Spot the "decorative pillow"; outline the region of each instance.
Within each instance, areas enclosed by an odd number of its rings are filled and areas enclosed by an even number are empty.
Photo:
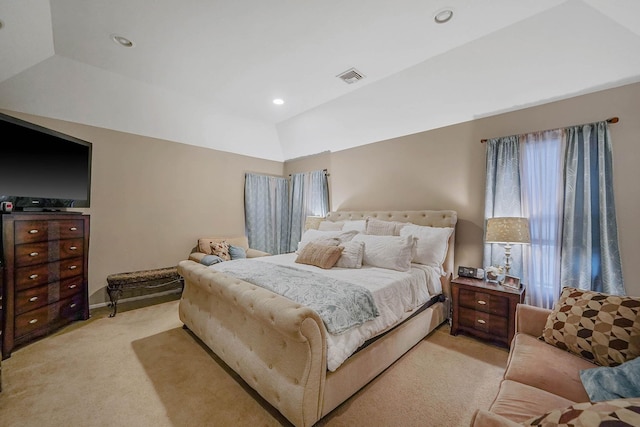
[[[415,243],[413,237],[409,236],[383,236],[359,234],[354,237],[352,241],[360,242],[364,242],[364,247],[363,264],[400,271],[409,271],[411,267],[411,263]]]
[[[320,231],[341,231],[343,228],[344,222],[340,221],[335,222],[324,220],[326,221],[321,221],[318,227],[319,232]]]
[[[218,256],[214,255],[205,255],[200,261],[201,264],[208,266],[221,262],[223,262],[223,259]]]
[[[337,244],[343,243],[351,240],[358,233],[355,231],[322,231],[313,229],[309,229],[304,232],[298,245],[297,254],[301,251],[307,243],[311,242],[329,244],[331,239],[337,239]]]
[[[636,426],[640,425],[640,399],[635,399],[618,399],[595,403],[587,402],[577,403],[566,408],[554,410],[543,415],[532,418],[522,423],[525,426],[563,427],[596,426]]]
[[[595,402],[623,398],[640,398],[640,357],[639,357],[614,367],[602,367],[580,370],[580,378],[585,389],[589,395],[590,401]]]
[[[242,259],[247,258],[246,252],[245,249],[239,246],[231,245],[229,245],[229,254],[232,260],[237,259]]]
[[[366,220],[348,220],[350,221],[345,221],[343,226],[342,229],[344,231],[349,231],[354,230],[360,233],[366,233]]]
[[[393,221],[387,221],[379,220],[374,218],[368,217],[366,220],[366,234],[371,235],[400,236],[400,230],[406,223],[397,222]]]
[[[453,232],[453,228],[447,227],[446,228],[438,227],[420,226],[409,223],[404,226],[400,231],[400,236],[412,236],[416,238],[416,249],[412,262],[435,267],[441,267],[445,260],[448,247],[448,240]]]
[[[335,266],[345,268],[361,268],[362,266],[364,251],[364,242],[360,241],[354,241],[352,240],[341,245],[344,249],[340,257]]]
[[[231,260],[231,257],[229,253],[229,244],[225,241],[219,242],[211,243],[211,254],[218,256],[225,261]]]
[[[564,287],[559,299],[547,319],[541,339],[550,344],[584,358],[601,366],[615,366],[640,356],[640,297],[618,296],[568,287]]]
[[[333,267],[339,259],[344,248],[339,246],[328,246],[309,242],[298,255],[295,261],[297,263],[312,265],[325,269],[329,269]]]

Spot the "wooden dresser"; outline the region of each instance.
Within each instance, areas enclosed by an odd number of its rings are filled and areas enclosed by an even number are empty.
[[[478,338],[499,343],[509,347],[515,333],[515,311],[517,303],[524,303],[525,293],[524,288],[514,289],[494,283],[490,283],[480,279],[457,277],[451,281],[452,291],[452,319],[451,334],[456,335],[460,330]]]
[[[4,297],[3,358],[9,357],[13,349],[52,332],[73,321],[89,318],[88,285],[89,216],[75,213],[15,213],[2,215],[2,253],[4,269]]]

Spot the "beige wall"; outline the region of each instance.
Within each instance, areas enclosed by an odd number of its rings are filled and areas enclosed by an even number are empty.
[[[3,112],[93,143],[92,190],[91,222],[89,291],[91,304],[107,301],[105,289],[107,274],[170,266],[185,258],[200,236],[244,234],[243,188],[245,171],[279,175],[326,168],[330,174],[331,209],[455,209],[459,215],[456,246],[456,265],[480,266],[482,261],[482,237],[485,169],[484,159],[485,149],[481,139],[573,125],[618,116],[621,122],[611,127],[614,147],[615,187],[623,267],[627,293],[640,296],[640,283],[634,280],[632,268],[640,251],[640,229],[634,221],[640,207],[640,169],[636,164],[640,154],[640,83],[513,112],[497,115],[443,128],[333,153],[326,153],[280,163],[103,129],[7,111]]]
[[[456,235],[456,265],[482,266],[482,250],[485,167],[485,146],[480,143],[481,139],[510,135],[598,121],[615,116],[620,117],[620,123],[611,126],[615,172],[614,181],[622,261],[627,294],[640,296],[640,284],[633,275],[633,267],[640,252],[640,230],[635,219],[640,209],[640,169],[637,165],[640,155],[640,84],[634,84],[535,107],[478,119],[473,121],[342,151],[285,162],[285,174],[294,171],[327,168],[330,174],[331,200],[332,210],[351,209],[452,209],[457,211],[459,219]]]
[[[174,266],[187,257],[199,237],[214,236],[244,235],[244,172],[283,175],[283,163],[270,161],[98,128],[11,112],[2,112],[93,143],[91,208],[82,210],[91,215],[89,270],[89,292],[91,305],[109,300],[105,291],[107,274]]]

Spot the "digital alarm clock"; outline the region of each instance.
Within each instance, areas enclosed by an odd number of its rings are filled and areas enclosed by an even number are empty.
[[[479,268],[459,266],[458,269],[458,276],[465,277],[480,279],[484,279],[484,270]]]

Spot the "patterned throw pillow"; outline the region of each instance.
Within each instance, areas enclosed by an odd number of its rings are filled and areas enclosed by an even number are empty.
[[[566,408],[558,409],[537,417],[527,420],[521,424],[525,426],[564,427],[591,426],[636,426],[640,425],[640,399],[632,398],[627,399],[619,399],[595,403],[585,402],[575,404]]]
[[[212,255],[216,255],[226,261],[232,260],[229,251],[230,245],[225,241],[219,242],[211,243],[211,249]]]
[[[601,366],[617,366],[640,355],[640,297],[619,296],[565,287],[547,320],[541,339],[550,344],[584,358]]]

